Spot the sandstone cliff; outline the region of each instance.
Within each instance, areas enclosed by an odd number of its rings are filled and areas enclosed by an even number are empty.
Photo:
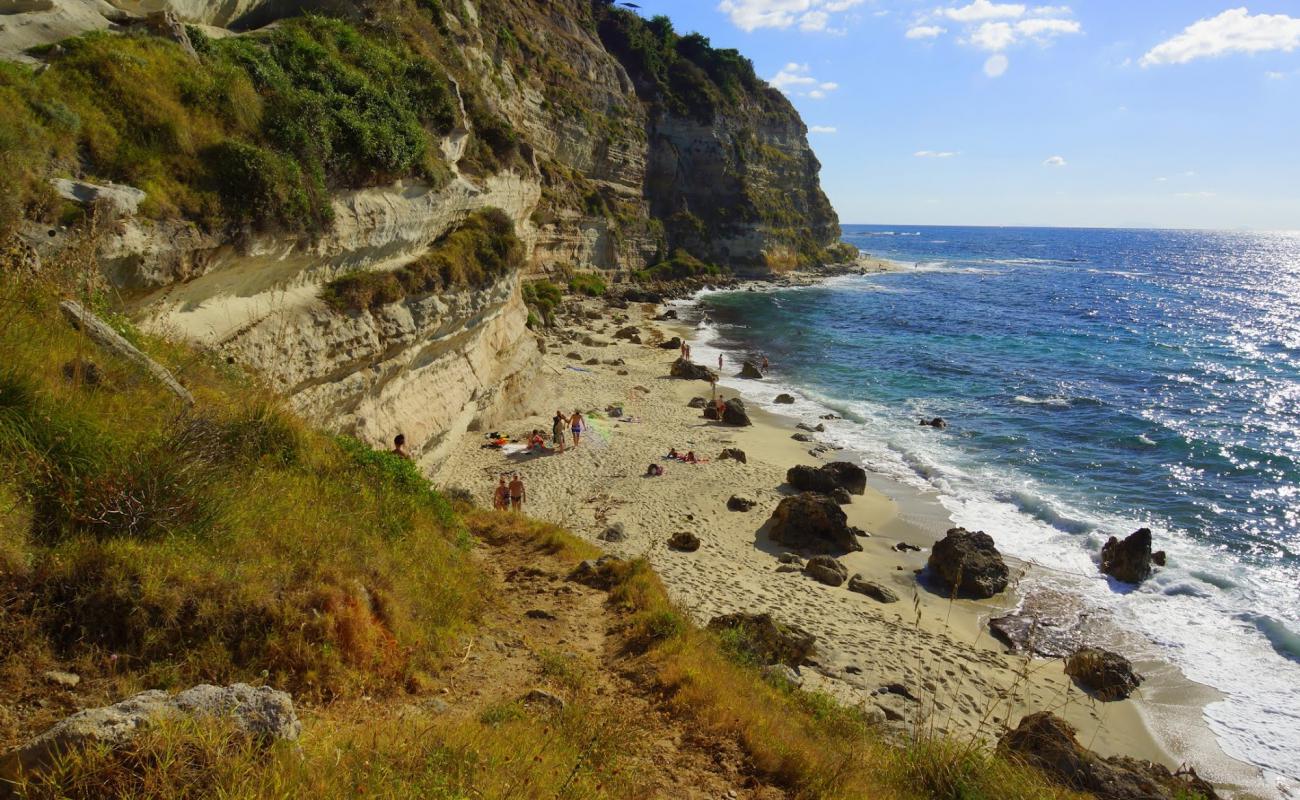
[[[0,208],[23,210],[29,240],[57,248],[72,200],[125,196],[129,207],[102,207],[100,257],[106,275],[144,326],[187,337],[257,369],[313,419],[380,445],[401,429],[421,455],[434,460],[456,437],[546,397],[538,385],[538,344],[527,327],[520,281],[592,269],[624,280],[678,253],[749,276],[816,264],[838,237],[838,221],[820,189],[804,126],[786,99],[755,76],[750,62],[697,36],[679,36],[664,18],[647,21],[599,0],[382,0],[116,1],[33,0],[3,19],[0,57],[43,63],[0,71],[0,96],[25,112],[14,186]],[[527,254],[522,274],[403,297],[380,307],[340,311],[321,302],[321,287],[352,272],[394,270],[418,258],[471,213],[497,207],[509,216]],[[262,27],[306,10],[341,21],[313,17]],[[58,198],[48,188],[52,177],[64,177]],[[91,30],[92,37],[40,47]],[[149,36],[160,32],[181,42],[178,47]],[[97,74],[100,94],[83,80]]]

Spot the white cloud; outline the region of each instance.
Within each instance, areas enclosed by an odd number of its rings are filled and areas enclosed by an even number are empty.
[[[942,16],[957,22],[974,22],[995,19],[1019,18],[1026,13],[1026,6],[1022,4],[1005,4],[995,3],[988,0],[973,0],[969,5],[952,8],[940,9],[937,13]]]
[[[1018,21],[1014,23],[1004,22],[984,22],[966,37],[969,43],[981,49],[996,52],[1003,50],[1025,39],[1030,39],[1044,45],[1050,44],[1051,40],[1056,36],[1081,33],[1081,24],[1074,20],[1050,18],[1033,18]]]
[[[1265,71],[1265,77],[1272,80],[1281,80],[1285,78],[1286,74],[1282,72],[1274,71]]]
[[[983,66],[983,71],[986,76],[992,78],[996,78],[1001,76],[1006,72],[1009,65],[1009,59],[1004,55],[999,53],[989,57],[985,62]]]
[[[970,34],[967,41],[978,48],[995,52],[1005,49],[1015,42],[1016,36],[1013,26],[1005,22],[988,22],[981,25]]]
[[[957,153],[950,151],[942,151],[921,150],[914,152],[914,157],[921,158],[933,158],[944,159],[953,157],[957,155]]]
[[[1063,167],[1067,165],[1066,161],[1062,156],[1054,155],[1044,160],[1043,165],[1050,167]]]
[[[837,128],[833,126],[814,125],[809,127],[809,132],[815,134],[833,134],[837,133]]]
[[[790,62],[785,65],[776,75],[769,79],[769,83],[788,95],[803,96],[815,99],[823,99],[826,94],[840,87],[837,83],[829,81],[820,81],[812,76],[809,65]]]
[[[939,26],[927,25],[916,25],[907,30],[905,37],[909,39],[920,39],[935,38],[946,32],[945,28]]]
[[[797,24],[800,30],[808,32],[826,31],[834,32],[831,23],[833,14],[840,14],[862,4],[865,0],[721,0],[717,6],[718,10],[728,15],[733,24],[747,32],[763,28],[787,29]]]
[[[1167,182],[1169,178],[1162,176],[1158,177],[1157,176],[1154,180],[1157,182]]]
[[[1171,64],[1184,64],[1199,58],[1214,57],[1233,52],[1253,53],[1271,51],[1290,52],[1300,47],[1300,19],[1282,14],[1270,15],[1266,14],[1250,15],[1249,10],[1243,7],[1225,11],[1214,17],[1202,19],[1190,25],[1181,33],[1157,45],[1145,54],[1140,61],[1142,67]]]

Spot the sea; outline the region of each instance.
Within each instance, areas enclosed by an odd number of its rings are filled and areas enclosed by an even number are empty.
[[[810,287],[704,292],[692,302],[690,317],[698,322],[697,357],[768,358],[772,367],[764,381],[725,380],[771,410],[804,415],[838,413],[825,435],[874,472],[937,499],[953,524],[991,533],[1001,551],[1047,568],[1031,571],[1028,579],[1072,591],[1132,632],[1145,651],[1128,655],[1166,660],[1223,695],[1203,710],[1209,726],[1228,755],[1260,766],[1283,786],[1300,780],[1300,233],[845,225],[842,239],[867,254],[899,264],[897,272],[841,277]],[[1169,564],[1136,589],[1106,579],[1096,567],[1101,544],[1142,527],[1150,527]],[[950,423],[943,432],[917,423],[937,415]],[[796,395],[795,406],[770,405],[780,391]]]

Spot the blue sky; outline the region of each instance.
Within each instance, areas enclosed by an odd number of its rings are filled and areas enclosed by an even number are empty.
[[[1236,3],[1231,0],[1078,0],[1070,4],[987,0],[637,0],[645,15],[668,14],[680,31],[699,30],[717,46],[737,48],[753,60],[759,74],[783,87],[812,130],[809,138],[823,164],[822,181],[843,222],[883,223],[1300,229],[1300,0]]]

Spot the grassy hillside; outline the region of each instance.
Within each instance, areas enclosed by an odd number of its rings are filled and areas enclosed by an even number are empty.
[[[27,797],[599,797],[641,797],[657,776],[636,754],[661,731],[630,723],[622,702],[634,691],[669,723],[742,752],[746,771],[798,798],[1019,798],[1068,796],[1023,770],[995,759],[975,745],[922,737],[893,745],[861,715],[820,696],[765,682],[739,649],[689,624],[644,561],[620,563],[582,620],[594,636],[610,638],[596,653],[636,679],[609,685],[609,666],[583,666],[537,646],[531,635],[498,618],[513,597],[499,575],[502,563],[563,572],[595,550],[551,526],[453,503],[430,488],[410,463],[307,428],[250,377],[184,348],[141,335],[113,314],[72,256],[34,276],[0,264],[0,701],[0,744],[7,748],[79,707],[110,702],[143,688],[241,680],[290,690],[307,719],[301,754],[288,747],[266,754],[221,726],[155,728],[125,753],[86,753],[23,791]],[[536,650],[536,670],[569,701],[560,715],[533,714],[512,701],[488,702],[473,715],[413,716],[408,710],[439,696],[436,687],[472,679],[458,676],[488,622],[493,636],[518,643],[468,661],[490,671],[493,661]],[[103,355],[62,321],[55,302],[72,294],[98,310],[184,382],[198,401],[189,411],[141,370]],[[38,674],[56,666],[85,676],[75,695],[45,687]],[[473,694],[491,698],[494,681],[477,677]]]

